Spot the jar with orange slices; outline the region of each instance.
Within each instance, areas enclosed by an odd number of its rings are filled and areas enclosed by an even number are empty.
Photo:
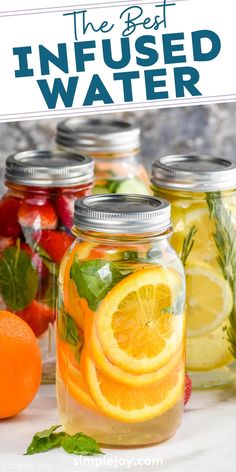
[[[150,183],[148,175],[142,161],[140,134],[141,130],[138,126],[122,120],[113,120],[106,118],[70,118],[59,123],[57,130],[56,141],[60,149],[69,152],[74,152],[88,156],[94,160],[95,166],[95,184],[93,190],[94,194],[124,193],[127,194],[150,194]]]
[[[71,231],[73,211],[75,199],[90,194],[93,182],[93,162],[86,157],[58,152],[32,150],[17,153],[9,157],[6,162],[6,184],[7,190],[0,201],[0,309],[11,311],[28,323],[38,340],[41,350],[43,365],[43,383],[55,382],[55,347],[54,326],[56,307],[59,265],[64,254],[74,239]]]
[[[172,245],[179,254],[185,267],[187,288],[186,348],[187,368],[190,371],[194,387],[207,387],[230,384],[236,373],[236,216],[236,162],[230,159],[207,156],[190,155],[164,156],[153,163],[152,172],[152,179],[154,195],[165,198],[171,202],[173,227],[174,231],[171,241]]]
[[[59,293],[57,327],[57,389],[59,412],[64,428],[71,435],[80,430],[94,437],[102,444],[117,446],[130,446],[156,443],[167,439],[174,434],[181,421],[183,402],[184,372],[184,329],[185,281],[183,267],[179,258],[168,242],[171,234],[170,205],[166,201],[153,197],[133,195],[97,195],[76,200],[73,231],[77,238],[62,260],[59,277]]]

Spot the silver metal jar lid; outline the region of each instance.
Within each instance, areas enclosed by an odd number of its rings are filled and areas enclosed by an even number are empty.
[[[203,155],[173,155],[163,157],[153,162],[152,167],[152,183],[158,187],[179,190],[202,191],[207,192],[224,190],[236,188],[236,162],[230,159]]]
[[[91,119],[71,118],[59,123],[57,129],[56,142],[60,145],[70,149],[72,148],[76,148],[83,153],[102,152],[107,153],[128,151],[132,151],[140,147],[140,128],[124,121],[99,119]]]
[[[32,150],[33,151],[28,151],[16,153],[8,157],[6,161],[6,181],[22,185],[44,187],[59,187],[64,186],[69,187],[92,182],[94,177],[94,164],[91,158],[75,154],[67,154],[63,152],[46,151]]]
[[[166,201],[162,199],[141,195],[111,194],[105,195],[97,195],[78,199],[75,204],[74,225],[82,230],[88,231],[103,232],[107,234],[112,234],[129,235],[148,233],[161,234],[170,229],[171,229],[170,208],[170,204]]]

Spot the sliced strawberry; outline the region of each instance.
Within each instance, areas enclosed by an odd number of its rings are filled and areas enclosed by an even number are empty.
[[[45,304],[43,304],[35,300],[27,307],[23,310],[17,312],[16,314],[26,322],[31,328],[36,336],[37,337],[41,336],[48,328],[49,323],[53,323],[55,319],[55,314],[54,310],[49,307]]]
[[[0,235],[7,238],[18,238],[21,234],[21,228],[18,222],[18,212],[20,208],[22,201],[21,199],[16,197],[10,196],[6,196],[1,200],[0,205]]]
[[[56,229],[58,221],[56,212],[53,205],[50,201],[39,202],[40,204],[31,203],[28,201],[24,201],[18,213],[18,220],[22,228],[28,227],[33,229],[34,231],[38,231],[42,229]]]
[[[56,202],[56,207],[58,215],[61,221],[62,225],[69,229],[71,229],[71,228],[73,224],[74,204],[75,204],[76,197],[71,195],[71,196],[70,196],[63,195],[59,196]]]
[[[22,242],[21,245],[21,249],[25,251],[30,256],[32,261],[32,265],[34,266],[37,271],[40,278],[41,279],[45,279],[43,278],[47,277],[49,272],[42,259],[36,252],[34,252],[28,244]]]
[[[185,389],[184,406],[189,400],[191,395],[192,389],[192,382],[190,377],[186,372],[185,377]]]
[[[52,261],[59,264],[65,253],[70,246],[74,240],[73,236],[64,232],[60,231],[53,231],[45,230],[41,232],[40,240],[37,239],[39,246],[51,257]]]

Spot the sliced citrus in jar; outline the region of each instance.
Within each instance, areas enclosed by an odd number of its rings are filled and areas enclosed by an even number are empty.
[[[193,371],[208,371],[222,367],[230,364],[234,359],[229,349],[229,345],[227,337],[227,331],[229,324],[228,320],[226,323],[224,323],[214,331],[205,336],[200,337],[196,338],[187,338],[186,344],[187,356],[187,369]]]
[[[110,362],[108,358],[105,355],[103,351],[96,332],[96,327],[91,316],[86,316],[85,329],[84,336],[85,334],[85,344],[91,358],[96,366],[105,376],[118,382],[132,387],[142,387],[156,383],[165,377],[182,362],[184,364],[184,357],[183,346],[181,346],[174,356],[171,358],[169,362],[159,369],[157,371],[139,375],[124,371],[119,367]]]
[[[105,356],[115,365],[126,371],[137,374],[142,374],[155,371],[168,362],[181,345],[183,337],[183,319],[181,312],[174,314],[175,305],[183,312],[183,291],[181,275],[175,270],[165,267],[157,267],[139,270],[128,276],[116,285],[103,300],[94,316],[97,334]]]
[[[75,257],[78,257],[80,259],[85,259],[96,244],[85,242],[79,244],[76,240],[63,259],[61,264],[59,278],[59,285],[62,287],[63,301],[65,309],[75,321],[80,328],[83,328],[84,324],[84,315],[83,304],[82,300],[79,296],[74,280],[70,276],[70,271]]]
[[[179,206],[175,205],[175,202],[173,202],[171,210],[172,222],[172,226],[173,224],[174,231],[171,237],[171,244],[175,250],[178,254],[181,254],[183,246],[183,244],[185,236],[185,226],[184,213],[184,209]]]
[[[70,347],[66,342],[57,339],[57,354],[58,366],[59,372],[64,383],[66,388],[73,399],[83,406],[93,410],[98,411],[98,408],[90,396],[81,372],[79,368],[79,363],[77,367],[76,366],[74,355]]]
[[[177,402],[182,400],[183,392],[183,383],[184,375],[183,368],[179,369],[175,369],[166,377],[159,382],[151,386],[144,388],[132,388],[114,381],[106,377],[98,370],[88,354],[84,350],[82,362],[82,371],[85,377],[92,397],[94,401],[103,413],[111,417],[120,421],[129,423],[145,421],[157,417],[173,407]]]
[[[217,329],[229,315],[232,308],[233,300],[231,290],[228,283],[224,278],[220,270],[217,270],[204,263],[192,263],[186,267],[187,318],[186,321],[186,327],[187,337],[198,337],[203,336]]]
[[[215,231],[215,224],[214,219],[211,219],[209,213],[207,206],[205,207],[200,207],[192,211],[186,211],[185,216],[185,234],[186,236],[191,229],[194,225],[197,231],[194,237],[194,244],[190,256],[191,260],[196,259],[208,263],[217,258],[218,254],[213,235],[214,235]]]

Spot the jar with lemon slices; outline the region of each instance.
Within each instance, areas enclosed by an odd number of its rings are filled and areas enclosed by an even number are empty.
[[[185,350],[184,331],[185,280],[183,267],[179,258],[168,242],[171,234],[170,207],[168,202],[154,197],[131,195],[109,195],[92,196],[80,199],[75,203],[74,232],[77,238],[62,261],[59,278],[59,295],[57,325],[57,388],[59,412],[65,430],[71,435],[81,430],[103,444],[117,446],[131,446],[155,443],[165,440],[174,434],[181,421],[183,402],[184,378],[184,354]]]
[[[177,155],[164,157],[153,163],[152,170],[153,191],[156,196],[168,199],[172,206],[172,217],[174,233],[171,239],[171,243],[180,256],[185,267],[187,288],[187,318],[186,323],[187,349],[187,368],[191,373],[194,387],[208,387],[226,384],[230,383],[235,376],[236,370],[236,217],[236,163],[230,159],[191,155]]]

